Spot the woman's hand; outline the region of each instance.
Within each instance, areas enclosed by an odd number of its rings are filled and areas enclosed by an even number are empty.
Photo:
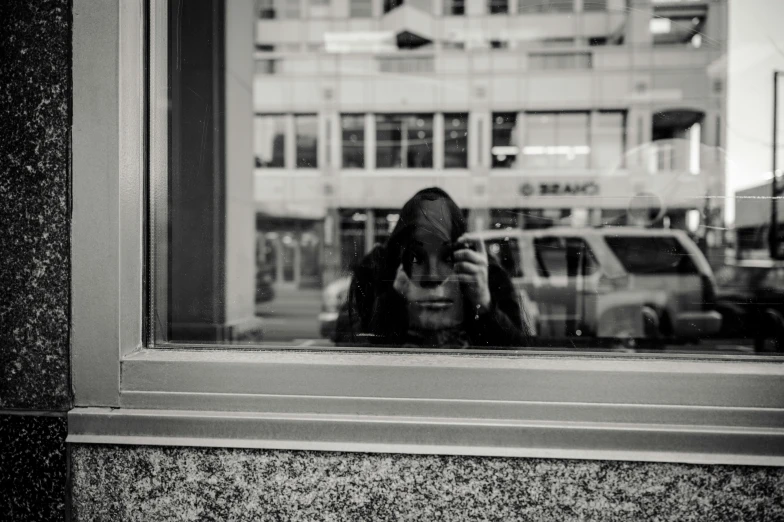
[[[477,315],[482,311],[488,310],[491,305],[491,297],[488,280],[488,259],[481,241],[476,241],[482,251],[476,252],[467,248],[454,251],[453,257],[455,263],[454,269],[464,289],[464,296],[477,311]]]

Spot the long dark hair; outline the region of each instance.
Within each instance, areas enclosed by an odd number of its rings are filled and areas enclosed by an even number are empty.
[[[354,325],[359,318],[361,329],[368,337],[367,342],[397,343],[406,336],[408,329],[408,320],[405,300],[392,288],[397,271],[410,244],[419,218],[423,217],[437,226],[448,225],[451,241],[455,241],[467,231],[466,220],[461,210],[450,196],[443,190],[437,187],[430,187],[419,191],[402,206],[397,223],[385,245],[375,248],[362,263],[354,269],[353,278],[349,293],[349,306],[350,322]],[[432,216],[424,212],[423,205],[425,201],[443,201],[443,213],[439,216]],[[351,317],[358,313],[358,318]]]

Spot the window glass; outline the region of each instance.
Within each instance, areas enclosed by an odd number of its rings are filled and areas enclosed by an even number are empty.
[[[591,149],[589,145],[589,119],[587,113],[578,113],[564,112],[562,113],[526,113],[526,143],[522,150],[526,168],[588,168]]]
[[[285,166],[285,136],[286,132],[285,117],[282,115],[259,115],[254,118],[254,134],[256,161],[256,167],[270,167],[281,168]]]
[[[376,118],[376,167],[381,168],[432,168],[433,164],[432,134],[433,128],[433,116],[426,114],[411,115],[391,114],[378,114]]]
[[[512,168],[516,166],[519,158],[519,146],[517,134],[517,113],[493,113],[492,118],[492,145],[491,152],[493,168]]]
[[[365,168],[365,120],[364,115],[345,114],[341,116],[342,136],[342,164],[343,168]]]
[[[626,121],[625,114],[621,112],[598,112],[591,115],[595,122],[592,128],[591,143],[591,159],[593,168],[610,171],[615,168],[623,166],[624,153],[626,140]]]
[[[468,168],[468,113],[446,113],[444,116],[444,168]]]
[[[349,5],[351,18],[368,18],[372,17],[372,4],[371,0],[351,0]]]
[[[296,164],[297,168],[318,168],[318,119],[316,115],[295,115],[296,142]]]
[[[516,238],[505,237],[503,238],[489,240],[485,242],[488,253],[504,268],[510,277],[523,277],[523,272],[520,253],[520,245]]]
[[[540,276],[546,278],[560,276],[575,277],[579,275],[590,275],[598,270],[599,264],[592,250],[584,239],[573,237],[557,237],[549,236],[534,239],[534,245],[537,262],[537,271]]]
[[[465,0],[445,0],[445,13],[449,15],[465,15]]]
[[[509,5],[508,0],[487,0],[487,7],[488,13],[493,14],[509,14]]]
[[[771,255],[784,241],[784,226],[771,219],[770,138],[770,109],[732,101],[737,91],[746,99],[770,99],[771,62],[746,60],[743,75],[723,66],[728,55],[728,27],[736,22],[726,2],[649,2],[634,6],[597,0],[443,1],[439,14],[420,16],[432,1],[220,0],[209,11],[199,2],[170,2],[167,67],[169,177],[155,194],[153,283],[155,342],[270,344],[293,346],[392,344],[425,348],[426,313],[447,310],[434,330],[460,333],[448,340],[474,346],[479,338],[459,312],[478,298],[460,286],[460,249],[497,260],[487,283],[492,305],[524,297],[535,337],[524,337],[522,325],[506,337],[492,337],[502,347],[525,347],[579,334],[581,346],[616,346],[615,334],[643,338],[663,351],[699,350],[746,354],[768,344],[755,338],[768,330],[751,319],[765,316],[783,277]],[[645,329],[622,329],[601,314],[621,303],[630,325],[650,319]],[[650,295],[656,295],[656,318],[651,319]],[[515,296],[497,294],[499,288],[514,289]],[[781,54],[765,42],[770,57]]]
[[[518,0],[518,12],[523,13],[550,12],[572,12],[574,9],[574,0]]]
[[[604,238],[612,251],[629,273],[642,275],[647,274],[697,274],[698,270],[691,257],[679,240],[673,237],[637,236],[611,236]]]

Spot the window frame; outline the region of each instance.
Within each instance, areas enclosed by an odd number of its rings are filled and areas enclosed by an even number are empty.
[[[145,206],[146,194],[159,194],[167,165],[165,68],[166,9],[164,1],[152,0],[149,32],[154,42],[149,60],[150,96],[146,96],[143,0],[74,1],[73,110],[72,376],[75,407],[69,412],[68,443],[196,446],[647,461],[784,466],[784,365],[780,359],[759,356],[594,354],[535,351],[488,352],[354,351],[337,348],[314,352],[268,348],[256,351],[220,350],[212,346],[183,346],[165,350],[150,348],[142,329],[147,306],[143,298],[144,264],[162,237],[156,236],[145,246],[144,218],[166,212],[160,205]],[[145,99],[149,108],[149,127],[145,113]],[[150,183],[144,182],[148,166]]]

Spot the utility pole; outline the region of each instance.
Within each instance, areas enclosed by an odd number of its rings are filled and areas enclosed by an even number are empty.
[[[771,217],[769,227],[769,237],[768,237],[770,257],[775,260],[784,258],[780,250],[779,245],[780,245],[778,228],[778,198],[784,194],[784,187],[779,187],[778,180],[777,166],[778,138],[778,78],[780,74],[784,74],[784,71],[773,71],[773,108],[772,153],[771,212]]]

